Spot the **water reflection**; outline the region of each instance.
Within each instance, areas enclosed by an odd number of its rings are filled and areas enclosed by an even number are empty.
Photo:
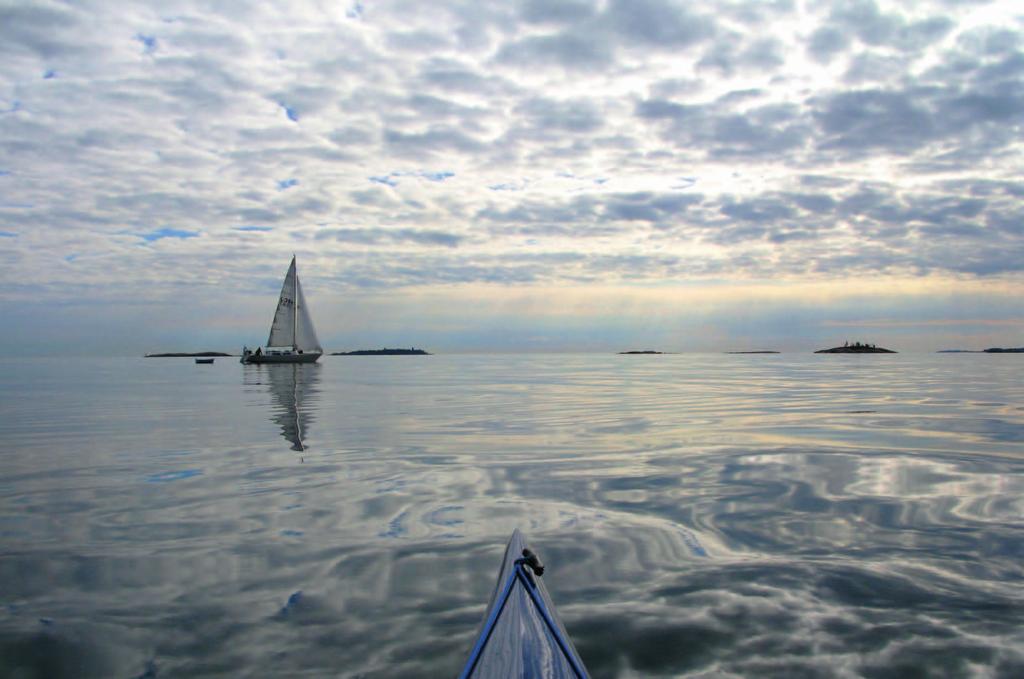
[[[272,421],[280,427],[281,434],[291,445],[291,451],[306,452],[305,440],[310,426],[314,421],[315,404],[318,399],[320,376],[320,366],[316,364],[245,365],[244,380],[246,384],[268,384],[271,397],[273,402]]]
[[[451,677],[459,670],[480,622],[508,533],[520,526],[549,567],[544,579],[594,679],[694,676],[775,677],[1024,676],[1021,630],[1024,493],[1024,364],[901,355],[898,361],[661,357],[432,357],[431,361],[337,359],[318,366],[221,366],[199,373],[168,362],[105,372],[80,360],[37,375],[17,361],[2,372],[18,416],[0,420],[0,440],[7,446],[0,486],[0,677],[218,678],[232,676]]]

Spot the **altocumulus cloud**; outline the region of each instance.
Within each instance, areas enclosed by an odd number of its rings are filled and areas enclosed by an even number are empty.
[[[184,261],[218,271],[239,290],[266,277],[295,251],[308,269],[328,271],[323,286],[392,288],[463,283],[657,285],[674,282],[831,279],[878,276],[1020,281],[1024,268],[1020,133],[1024,120],[1024,45],[1021,13],[999,3],[853,1],[810,3],[732,1],[702,5],[664,0],[409,4],[404,2],[349,3],[332,9],[315,3],[213,5],[185,0],[169,11],[162,3],[101,3],[86,8],[25,1],[0,9],[0,233],[5,245],[2,299],[12,302],[27,294],[57,302],[86,286],[94,300],[130,287],[139,299],[207,280],[181,273]],[[359,267],[358,276],[336,272],[340,261]],[[138,224],[173,224],[141,231]]]

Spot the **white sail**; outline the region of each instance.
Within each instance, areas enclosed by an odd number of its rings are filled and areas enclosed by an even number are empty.
[[[297,349],[306,352],[324,353],[316,334],[300,282],[296,273],[295,282],[295,287],[298,299],[297,314],[295,325],[295,340],[294,344]]]
[[[296,326],[295,311],[295,291],[297,287],[296,261],[293,257],[282,287],[277,308],[272,323],[267,343],[267,347],[292,347],[295,343],[295,330]]]
[[[283,284],[272,323],[265,351],[261,348],[251,351],[244,347],[240,361],[244,364],[302,364],[315,363],[323,353],[316,334],[298,276],[294,255]]]

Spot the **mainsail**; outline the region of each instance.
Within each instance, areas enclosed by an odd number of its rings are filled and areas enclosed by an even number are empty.
[[[297,274],[295,256],[292,260],[283,284],[278,304],[271,327],[267,343],[267,347],[292,347],[296,350],[322,352],[308,309]]]
[[[297,349],[304,351],[315,351],[319,353],[323,353],[313,325],[301,284],[296,275],[296,288],[298,300],[297,315],[295,327],[295,345]]]

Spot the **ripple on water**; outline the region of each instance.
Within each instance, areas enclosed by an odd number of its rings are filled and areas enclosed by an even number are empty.
[[[1024,385],[1019,364],[968,366],[941,357],[900,355],[895,360],[840,362],[811,357],[432,356],[430,361],[328,360],[315,367],[280,370],[223,364],[197,378],[174,362],[18,362],[0,372],[0,395],[19,392],[18,416],[0,421],[6,456],[0,487],[0,676],[127,678],[261,676],[432,677],[455,676],[479,625],[506,539],[515,526],[523,529],[549,568],[544,578],[594,679],[685,676],[786,677],[1023,676],[1024,492]]]

